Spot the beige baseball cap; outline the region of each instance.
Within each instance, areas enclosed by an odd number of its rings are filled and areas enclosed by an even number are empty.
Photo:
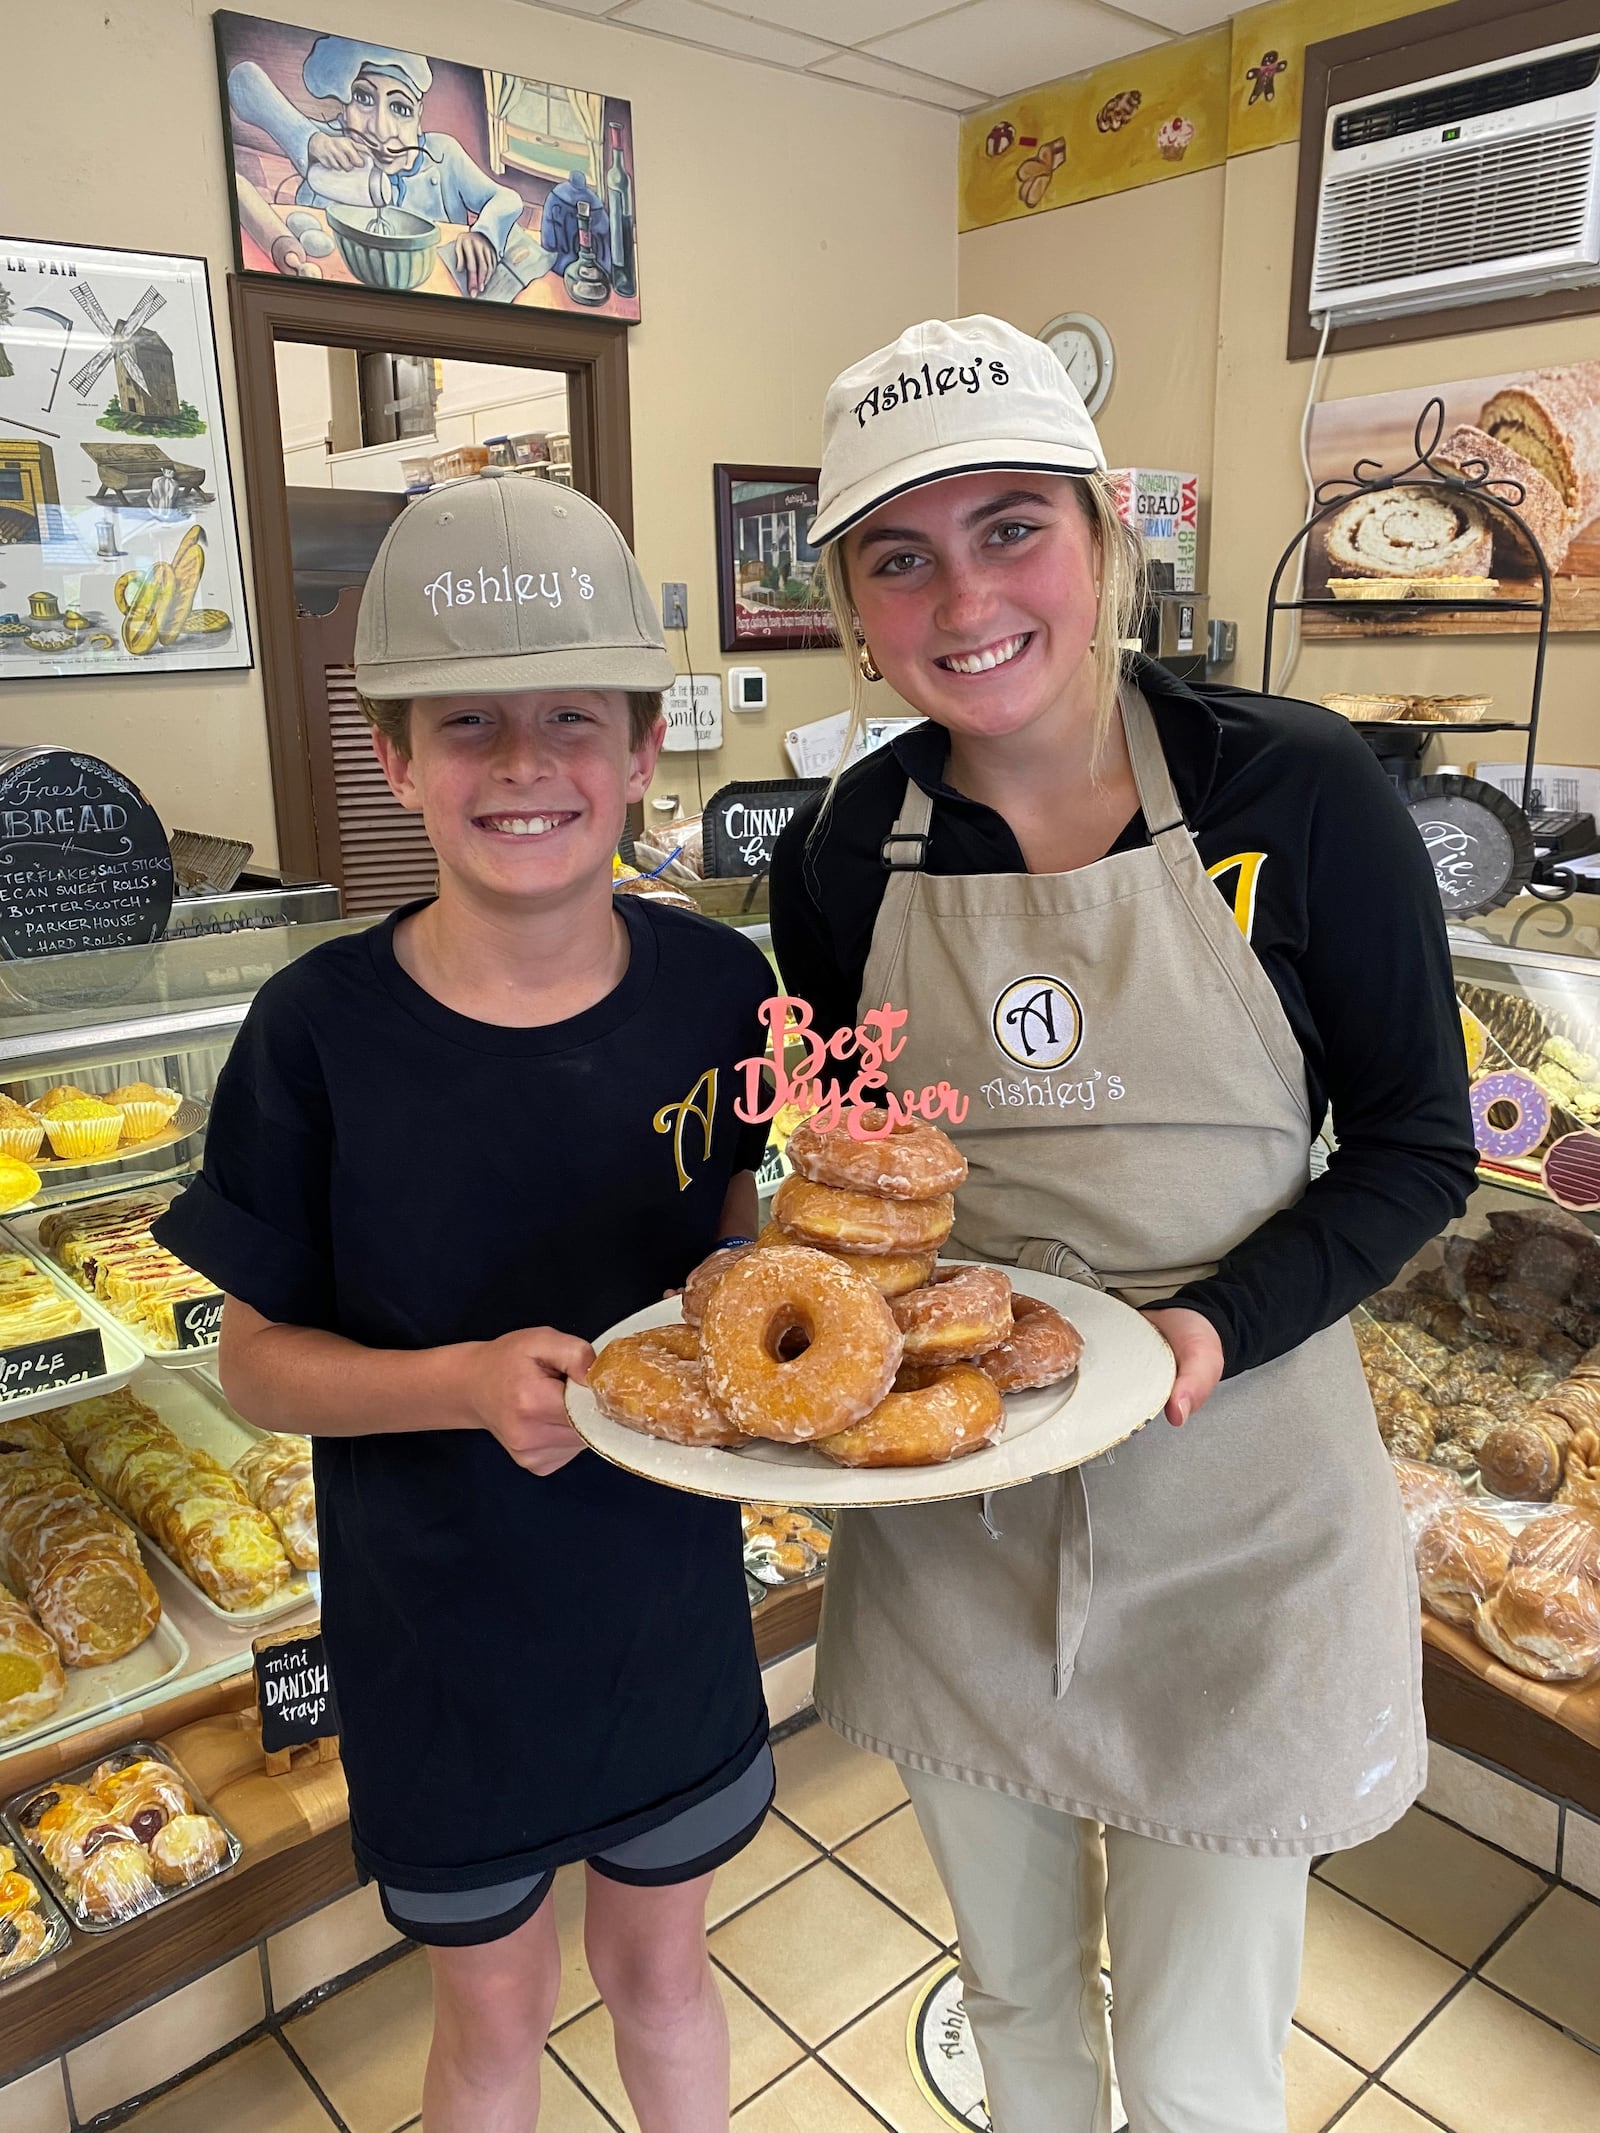
[[[675,673],[656,608],[621,531],[598,505],[578,492],[516,470],[502,469],[439,485],[409,505],[394,521],[381,545],[362,594],[355,640],[356,686],[373,700],[557,688],[657,690],[671,686]]]
[[[889,498],[932,481],[967,472],[1012,469],[1079,475],[1105,470],[1104,451],[1083,400],[1053,350],[999,318],[978,314],[951,321],[924,321],[838,375],[826,395],[818,511],[808,537],[817,548],[836,538]]]

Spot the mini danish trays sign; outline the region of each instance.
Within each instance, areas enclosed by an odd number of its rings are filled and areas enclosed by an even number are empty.
[[[319,1762],[336,1759],[339,1728],[320,1623],[258,1636],[253,1643],[257,1703],[267,1775],[282,1775],[289,1770],[293,1749],[315,1744]]]

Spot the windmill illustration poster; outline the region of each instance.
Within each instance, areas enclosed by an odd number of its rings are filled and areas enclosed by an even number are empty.
[[[246,668],[252,661],[204,260],[0,238],[0,680]]]

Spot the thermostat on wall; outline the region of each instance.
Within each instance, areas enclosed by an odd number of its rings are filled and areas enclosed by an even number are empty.
[[[727,673],[727,698],[729,709],[736,712],[747,712],[767,708],[767,678],[763,669],[752,667],[733,667]]]

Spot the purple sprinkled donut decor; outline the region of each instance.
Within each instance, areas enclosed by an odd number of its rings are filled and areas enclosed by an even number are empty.
[[[1493,1160],[1506,1161],[1530,1155],[1546,1137],[1551,1121],[1550,1101],[1545,1092],[1531,1076],[1518,1070],[1504,1070],[1479,1077],[1471,1086],[1470,1099],[1476,1146],[1481,1154]],[[1495,1125],[1488,1117],[1492,1106],[1510,1104],[1515,1114],[1511,1124]]]
[[[1600,1133],[1587,1129],[1566,1134],[1553,1143],[1544,1158],[1543,1175],[1546,1190],[1559,1205],[1573,1211],[1593,1211],[1600,1208]]]

